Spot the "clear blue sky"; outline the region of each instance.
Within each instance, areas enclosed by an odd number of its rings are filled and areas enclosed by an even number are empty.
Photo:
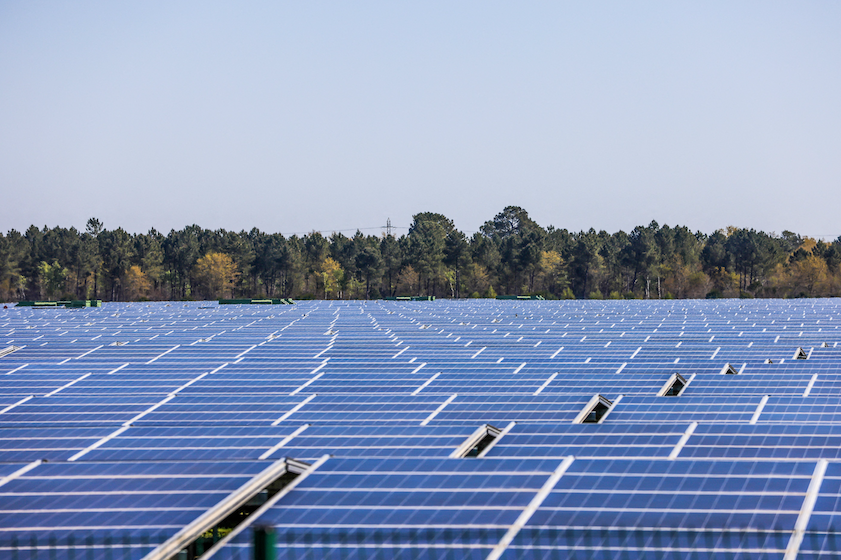
[[[833,238],[841,234],[841,2],[256,2],[0,2],[0,230],[25,229],[30,223],[82,227],[89,216],[134,232],[196,224],[206,227],[291,232],[379,227],[390,217],[395,226],[408,226],[413,213],[431,211],[447,214],[462,230],[473,231],[507,205],[522,205],[539,224],[573,229],[628,229],[651,220],[710,232],[728,225]]]

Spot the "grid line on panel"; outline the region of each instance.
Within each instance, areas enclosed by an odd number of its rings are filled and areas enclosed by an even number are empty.
[[[689,425],[684,433],[674,448],[670,453],[668,457],[670,459],[676,459],[698,426],[698,422],[694,422]]]
[[[181,345],[179,344],[168,350],[163,352],[160,354],[154,357],[145,363],[148,365],[156,361],[160,358],[166,355],[180,347]]]
[[[433,375],[426,381],[412,392],[411,395],[415,395],[419,394],[422,390],[428,386],[438,378],[441,374],[441,371]]]
[[[757,406],[756,410],[748,423],[752,425],[756,424],[763,410],[769,399],[769,395],[764,395]]]
[[[261,460],[265,459],[271,456],[274,452],[283,447],[307,429],[311,424],[305,424],[297,429],[293,432],[284,438],[279,442],[267,450],[257,458]]]
[[[797,557],[812,513],[828,466],[828,461],[824,460],[820,460],[817,464],[808,488],[791,537],[785,552],[784,560],[795,560]]]
[[[314,383],[324,376],[326,372],[321,371],[312,378],[288,394],[291,396],[294,396],[310,385]]]
[[[2,486],[13,480],[17,479],[18,477],[22,476],[45,462],[41,459],[30,462],[29,464],[25,465],[6,476],[0,478],[0,486]]]
[[[499,559],[517,535],[528,522],[545,500],[561,478],[573,463],[574,457],[570,456],[563,460],[525,509],[486,558],[486,560],[499,560]]]
[[[271,423],[271,426],[276,426],[293,415],[318,396],[316,392],[305,399],[290,410],[277,419]]]
[[[75,357],[74,359],[80,359],[90,354],[103,347],[105,345],[100,345],[88,351],[87,351],[80,355]]]
[[[75,384],[91,376],[93,373],[89,372],[74,380],[48,393],[43,396],[45,397],[49,397],[61,391],[66,388],[70,387]]]
[[[34,398],[34,395],[29,395],[11,404],[0,410],[0,416],[8,411],[13,409],[18,406],[25,403]]]
[[[420,426],[426,426],[432,420],[441,412],[451,403],[457,398],[458,394],[454,394],[449,397],[437,408],[425,419],[421,422]]]

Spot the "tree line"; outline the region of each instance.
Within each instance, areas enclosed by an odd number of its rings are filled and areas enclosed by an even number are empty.
[[[494,297],[499,294],[539,294],[549,299],[752,297],[812,297],[841,295],[841,237],[828,244],[784,230],[781,235],[733,227],[706,234],[652,222],[627,232],[581,231],[540,227],[523,208],[508,206],[470,237],[457,229],[452,221],[440,213],[416,213],[406,235],[354,235],[310,233],[302,236],[250,231],[209,230],[193,225],[164,234],[153,229],[144,234],[131,234],[119,227],[110,231],[96,218],[89,219],[84,230],[30,226],[24,233],[12,230],[0,235],[0,300],[9,301],[28,299],[100,299],[113,301],[211,299],[220,297],[366,299],[403,295],[430,295],[438,297]]]

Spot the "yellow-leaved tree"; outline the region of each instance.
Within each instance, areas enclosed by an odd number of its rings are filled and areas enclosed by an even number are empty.
[[[341,289],[345,274],[339,263],[330,257],[326,257],[321,265],[321,274],[325,299],[330,299],[330,294]],[[341,291],[339,291],[338,297],[341,297]]]
[[[814,296],[816,292],[820,290],[827,279],[829,273],[827,265],[825,260],[811,254],[809,256],[792,264],[791,271],[795,286],[810,297]]]
[[[539,263],[538,276],[543,289],[549,292],[556,294],[562,292],[564,288],[568,287],[568,281],[566,271],[566,265],[558,252],[554,251],[542,251]]]
[[[148,298],[151,287],[151,282],[146,274],[142,271],[140,266],[134,265],[129,268],[125,275],[123,283],[124,290],[123,294],[125,299],[129,301],[133,301]]]
[[[214,299],[223,297],[227,294],[231,294],[233,286],[238,276],[237,270],[230,256],[217,252],[211,252],[198,259],[193,271],[198,295],[207,299]]]

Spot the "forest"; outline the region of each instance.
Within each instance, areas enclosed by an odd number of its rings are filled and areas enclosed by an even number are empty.
[[[548,299],[641,299],[743,297],[841,297],[841,237],[829,243],[784,231],[780,234],[730,227],[707,234],[651,222],[627,232],[581,231],[540,227],[523,208],[508,206],[469,237],[442,214],[428,212],[415,214],[407,233],[371,235],[334,233],[327,237],[316,231],[301,236],[251,231],[206,230],[196,224],[164,234],[155,230],[135,235],[120,228],[108,229],[96,218],[89,219],[84,230],[30,226],[23,234],[13,229],[0,236],[0,299],[8,302],[29,299],[101,299],[107,301],[194,300],[228,297],[280,297],[300,299],[371,299],[402,295],[429,295],[448,298],[484,298],[507,294],[539,294]]]

